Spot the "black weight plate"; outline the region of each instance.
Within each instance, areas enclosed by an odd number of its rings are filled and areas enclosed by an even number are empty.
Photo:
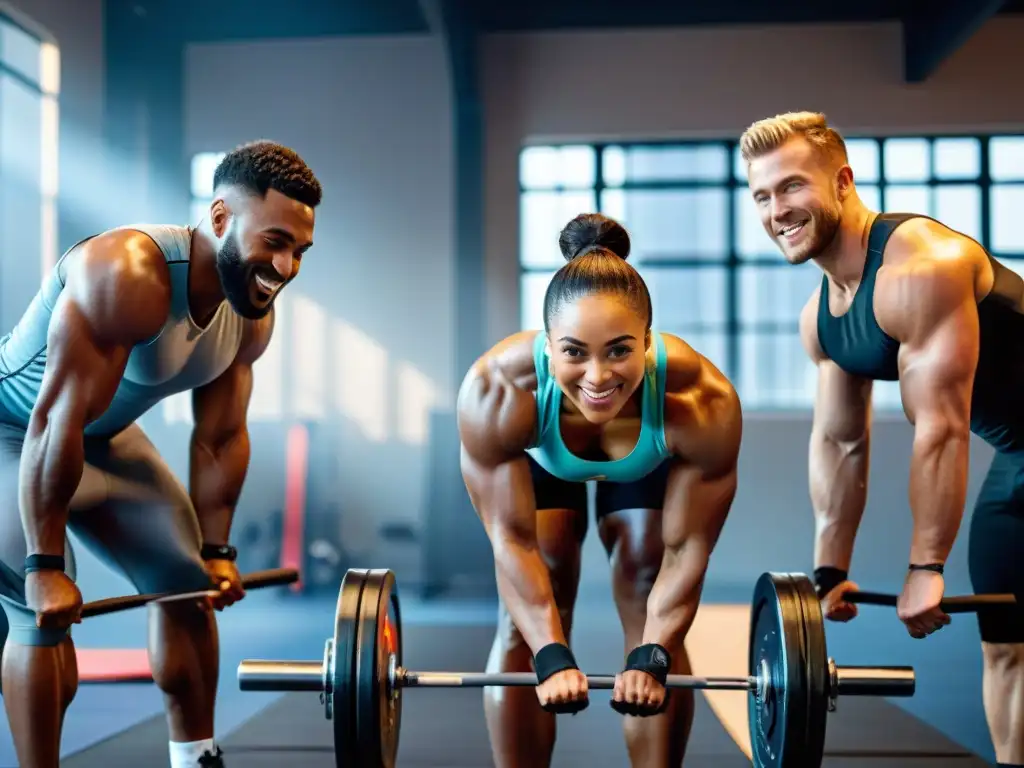
[[[356,748],[358,752],[358,765],[362,768],[394,768],[397,758],[400,726],[401,700],[400,690],[392,690],[390,676],[392,656],[397,667],[402,663],[401,640],[400,607],[394,574],[388,570],[370,570],[367,575],[360,603],[356,666]]]
[[[806,750],[808,719],[806,663],[802,626],[803,618],[799,593],[787,574],[765,573],[758,580],[755,586],[752,604],[748,670],[750,675],[764,678],[768,684],[760,684],[748,697],[748,708],[753,764],[757,768],[814,768],[821,765]]]
[[[820,766],[823,760],[827,725],[829,692],[828,658],[824,618],[813,583],[806,574],[792,573],[789,575],[802,615],[800,626],[803,634],[804,676],[807,683],[807,715],[803,751],[811,766]]]
[[[358,705],[355,696],[356,667],[359,620],[362,597],[368,574],[367,570],[349,569],[342,580],[336,611],[335,628],[332,646],[328,651],[329,661],[325,676],[325,706],[333,724],[336,764],[337,768],[354,768],[360,765],[355,739]]]

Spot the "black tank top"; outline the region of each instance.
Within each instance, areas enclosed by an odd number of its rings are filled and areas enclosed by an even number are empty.
[[[990,257],[995,277],[993,289],[978,305],[980,325],[980,351],[972,397],[971,428],[974,433],[1003,453],[1024,453],[1024,331],[1024,283],[1019,276]],[[819,344],[824,353],[843,370],[866,379],[897,381],[899,343],[880,328],[874,315],[873,298],[876,274],[883,262],[885,245],[894,230],[905,221],[921,216],[914,214],[888,213],[879,215],[872,224],[862,279],[847,312],[836,318],[829,310],[829,287],[827,277],[823,276],[817,318]]]

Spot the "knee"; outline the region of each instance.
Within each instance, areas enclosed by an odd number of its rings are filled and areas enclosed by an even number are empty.
[[[644,606],[649,596],[660,570],[663,552],[659,542],[658,544],[640,542],[634,543],[626,541],[616,548],[613,563],[613,574],[617,584],[617,593],[632,603]]]
[[[998,643],[984,642],[983,647],[983,656],[986,672],[995,675],[1000,678],[1024,674],[1024,643]]]

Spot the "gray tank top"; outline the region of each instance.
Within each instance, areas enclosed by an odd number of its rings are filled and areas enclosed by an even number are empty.
[[[120,227],[145,233],[159,246],[168,264],[172,288],[170,313],[163,328],[154,338],[133,347],[124,374],[111,403],[104,413],[85,428],[86,435],[111,435],[131,424],[163,398],[207,384],[224,372],[236,357],[243,335],[244,319],[233,311],[226,301],[222,302],[209,324],[201,329],[193,319],[188,308],[188,277],[192,230],[186,227],[142,224]],[[26,427],[39,392],[47,357],[47,333],[52,313],[65,284],[67,260],[79,242],[63,255],[12,331],[0,340],[0,420]]]

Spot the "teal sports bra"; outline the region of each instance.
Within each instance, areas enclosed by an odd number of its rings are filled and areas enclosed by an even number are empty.
[[[571,482],[598,480],[621,483],[637,481],[649,474],[671,456],[665,439],[664,422],[664,408],[667,361],[667,352],[661,334],[652,330],[655,347],[654,364],[648,363],[642,384],[641,413],[641,430],[634,449],[625,457],[619,460],[593,461],[579,458],[566,447],[561,435],[560,417],[563,392],[549,370],[545,332],[538,332],[534,344],[534,360],[537,378],[536,396],[538,423],[535,439],[526,450],[544,469],[557,478]]]

